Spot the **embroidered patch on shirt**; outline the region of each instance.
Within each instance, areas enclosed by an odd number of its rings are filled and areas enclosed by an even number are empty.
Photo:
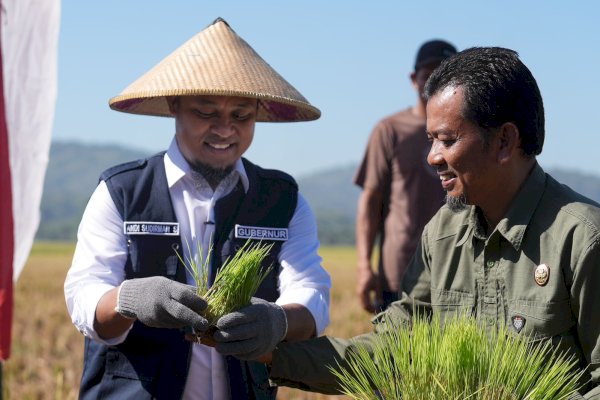
[[[124,234],[129,235],[154,235],[177,236],[179,235],[179,223],[169,222],[157,222],[135,221],[137,222],[124,221]]]
[[[235,238],[249,239],[270,240],[284,241],[288,240],[288,228],[277,228],[263,227],[247,226],[235,224]]]
[[[526,321],[524,317],[517,315],[516,315],[512,317],[512,324],[514,328],[517,332],[518,333],[522,330],[524,326]]]

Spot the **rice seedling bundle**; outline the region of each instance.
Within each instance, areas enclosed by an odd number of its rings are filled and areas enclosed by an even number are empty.
[[[213,327],[219,318],[224,315],[249,305],[251,297],[255,294],[258,288],[272,268],[261,269],[262,262],[269,253],[273,245],[260,242],[253,244],[246,243],[233,257],[227,259],[217,273],[213,284],[208,288],[208,279],[212,247],[209,250],[206,259],[200,257],[199,263],[189,256],[185,261],[179,253],[176,254],[194,279],[196,284],[196,293],[207,301],[208,305],[203,315]],[[197,254],[202,255],[202,250],[199,245]],[[188,254],[192,254],[190,249],[188,244]]]
[[[535,400],[567,399],[580,387],[582,372],[577,370],[576,361],[556,352],[548,341],[534,341],[527,337],[512,335],[504,326],[492,333],[470,316],[459,316],[447,320],[443,325],[437,317],[430,322],[416,316],[411,326],[388,324],[372,343],[357,342],[347,359],[347,367],[335,366],[330,368],[340,381],[344,393],[354,399],[368,400],[383,399],[423,400],[427,399],[518,400],[522,399]]]

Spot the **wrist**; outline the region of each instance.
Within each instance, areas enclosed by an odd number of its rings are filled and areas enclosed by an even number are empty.
[[[117,311],[116,305],[120,286],[116,286],[104,294],[99,300],[96,306],[94,322],[93,328],[101,339],[112,339],[122,335],[130,329],[134,322],[134,320],[125,317]]]
[[[121,298],[122,290],[125,285],[128,281],[126,280],[119,285],[117,291],[116,300],[116,304],[114,310],[117,313],[124,318],[131,320],[133,320],[137,319],[135,315],[130,311],[123,308],[122,300]]]
[[[370,275],[374,273],[374,272],[370,265],[363,266],[359,265],[358,266],[357,270],[359,274],[368,275]]]
[[[283,321],[282,320],[283,325],[282,330],[283,333],[279,341],[282,341],[286,339],[288,332],[289,327],[288,323],[288,319],[286,310],[281,306],[275,303],[272,303],[277,307],[278,307],[281,312],[282,317]]]
[[[255,360],[259,362],[265,364],[270,368],[272,361],[273,352],[269,352],[263,355],[262,355]]]
[[[371,263],[368,261],[359,261],[357,264],[357,266],[358,270],[363,271],[372,271]]]

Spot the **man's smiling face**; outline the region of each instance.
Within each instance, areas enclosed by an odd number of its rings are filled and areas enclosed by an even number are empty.
[[[477,205],[484,208],[494,204],[495,191],[503,189],[498,187],[498,174],[502,172],[498,167],[495,153],[485,142],[481,132],[482,128],[462,116],[462,110],[464,99],[463,88],[450,86],[444,89],[430,98],[427,104],[427,133],[432,145],[427,158],[428,163],[435,167],[441,180],[442,187],[447,191],[447,202],[451,207],[462,203]]]
[[[249,147],[253,139],[258,100],[249,98],[218,96],[183,96],[168,99],[170,109],[176,119],[176,138],[181,153],[191,166],[207,166],[214,169],[227,169],[234,165]]]

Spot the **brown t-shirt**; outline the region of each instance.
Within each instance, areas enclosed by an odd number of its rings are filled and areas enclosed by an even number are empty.
[[[415,115],[408,109],[385,118],[378,123],[372,131],[364,158],[353,180],[358,186],[380,191],[384,194],[383,215],[383,225],[379,230],[381,237],[381,254],[379,268],[380,276],[384,283],[384,290],[397,291],[408,264],[417,246],[424,226],[440,207],[443,203],[444,193],[435,170],[427,164],[426,158],[430,147],[425,132],[425,120]]]

